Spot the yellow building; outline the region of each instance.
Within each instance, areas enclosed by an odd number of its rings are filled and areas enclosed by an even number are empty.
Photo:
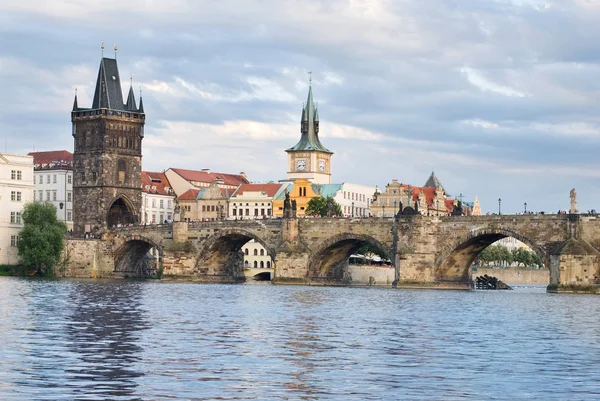
[[[306,179],[297,179],[276,197],[273,201],[273,215],[276,217],[283,217],[283,210],[286,190],[288,192],[290,197],[290,201],[296,200],[297,217],[304,217],[306,208],[310,199],[320,196],[320,195],[314,192],[311,182]]]

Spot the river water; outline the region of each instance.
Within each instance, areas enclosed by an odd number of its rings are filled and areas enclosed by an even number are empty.
[[[10,400],[422,400],[600,400],[600,298],[592,295],[564,295],[546,294],[543,287],[518,288],[514,291],[472,291],[412,290],[254,285],[211,285],[121,281],[38,280],[0,277],[0,400]]]

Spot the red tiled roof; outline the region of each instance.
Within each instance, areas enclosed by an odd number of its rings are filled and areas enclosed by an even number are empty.
[[[150,172],[142,171],[141,174],[142,191],[148,193],[152,194],[167,195],[174,195],[174,193],[165,174],[160,172]]]
[[[186,170],[187,169],[172,168],[172,170],[188,181],[194,182],[211,183],[219,179],[223,180],[224,185],[233,186],[237,186],[241,184],[246,184],[249,182],[244,176],[237,174],[228,174],[208,171]]]
[[[34,158],[33,164],[35,170],[48,170],[55,169],[72,170],[73,166],[73,154],[66,150],[60,150],[56,151],[31,152],[27,154]]]
[[[241,195],[246,191],[251,192],[265,192],[267,197],[273,198],[277,192],[283,184],[279,183],[269,183],[265,184],[242,184],[236,191],[234,195],[236,196]]]
[[[196,189],[194,188],[187,191],[178,197],[179,200],[185,200],[183,201],[190,200],[196,200],[199,192],[201,191],[198,189]]]

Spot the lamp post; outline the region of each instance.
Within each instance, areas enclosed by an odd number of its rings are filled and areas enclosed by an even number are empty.
[[[524,202],[524,214],[528,213],[527,212],[527,202]]]
[[[436,213],[438,217],[439,215],[439,199],[436,199]]]
[[[351,214],[353,218],[354,216],[354,200],[352,203],[352,207]]]
[[[499,209],[498,215],[501,215],[501,198],[499,198],[498,201],[499,208],[498,211]]]

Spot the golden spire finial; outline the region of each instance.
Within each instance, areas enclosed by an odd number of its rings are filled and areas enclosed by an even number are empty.
[[[133,84],[133,77],[131,73],[130,75],[130,85],[132,88]]]
[[[104,46],[104,41],[101,41],[101,46],[102,56],[103,58]]]
[[[75,96],[77,96],[78,90],[77,85],[75,88]]]
[[[116,59],[118,48],[118,47],[117,43],[114,43],[114,45],[115,59]]]

